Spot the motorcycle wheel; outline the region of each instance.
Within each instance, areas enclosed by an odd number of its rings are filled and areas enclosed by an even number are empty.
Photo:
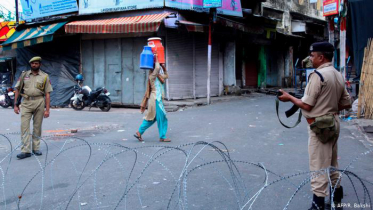
[[[6,97],[4,103],[2,104],[0,104],[0,106],[4,108],[9,108],[7,107],[11,106],[12,103],[9,98]]]
[[[105,106],[101,107],[98,107],[102,110],[100,111],[108,112],[111,108],[111,103],[109,103]]]
[[[0,106],[3,108],[7,108],[11,105],[7,104],[1,104]]]
[[[85,107],[84,101],[83,103],[82,101],[80,106],[75,105],[73,100],[70,101],[70,105],[74,110],[78,110],[79,111],[84,109]]]

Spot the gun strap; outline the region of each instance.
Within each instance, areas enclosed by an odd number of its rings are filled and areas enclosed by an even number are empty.
[[[43,83],[43,89],[45,89],[45,87],[48,76],[46,76]]]
[[[22,91],[24,87],[24,80],[26,73],[27,72],[22,72],[20,76],[21,77],[20,82],[19,96],[18,97],[16,100],[21,100],[18,98],[23,97],[24,93],[23,95]]]
[[[43,87],[42,85],[43,91],[44,96],[45,94],[45,88],[48,77],[48,75],[47,75],[44,80],[43,83]]]
[[[300,124],[302,116],[302,112],[300,109],[298,119],[295,125],[291,127],[292,126],[288,126],[284,124],[281,120],[279,116],[279,100],[277,96],[276,98],[276,108],[277,116],[279,120],[279,122],[286,128],[290,128],[288,129],[294,128]],[[321,82],[324,82],[325,81],[324,78],[320,72],[316,70],[314,70],[314,74],[315,72],[320,78]],[[286,112],[288,118],[289,117],[291,116],[287,113]],[[309,78],[311,76],[310,74]]]
[[[279,114],[279,100],[276,96],[276,110],[277,116],[279,120],[279,121],[284,127],[289,129],[294,128],[300,124],[302,116],[302,112],[300,110],[299,113],[298,119],[295,125],[293,126],[289,126],[284,124],[281,120]]]
[[[26,73],[27,72],[22,72],[21,76],[20,85],[20,91],[19,89],[20,93],[23,89],[24,87],[24,80]]]

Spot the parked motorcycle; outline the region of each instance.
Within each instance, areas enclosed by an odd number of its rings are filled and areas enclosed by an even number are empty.
[[[78,82],[78,84],[74,86],[74,96],[71,98],[70,103],[71,107],[75,110],[83,110],[87,105],[91,110],[91,107],[96,107],[101,109],[102,111],[107,112],[111,109],[111,100],[109,97],[110,93],[103,87],[99,87],[94,91],[93,92],[89,86],[81,86],[80,82]]]
[[[10,105],[13,109],[14,107],[14,100],[15,96],[14,89],[10,87],[9,88],[3,87],[2,90],[2,95],[0,95],[0,106],[4,108],[8,108]]]

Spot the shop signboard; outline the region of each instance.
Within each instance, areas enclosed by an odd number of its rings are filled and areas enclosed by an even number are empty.
[[[79,11],[78,10],[77,0],[20,0],[22,7],[23,13],[23,17],[25,20],[29,20],[48,16],[52,16],[57,15],[75,12]]]
[[[168,7],[180,9],[185,10],[193,10],[199,12],[209,12],[209,7],[203,7],[207,5],[208,4],[204,2],[210,2],[210,4],[216,4],[217,0],[169,0],[165,0],[165,6]],[[243,15],[242,13],[241,0],[221,0],[221,7],[217,8],[217,12],[218,14],[234,16],[242,17]]]
[[[339,13],[339,0],[324,0],[323,3],[323,12],[324,16],[328,16],[335,15]]]
[[[184,10],[191,10],[199,12],[208,12],[209,8],[218,7],[217,12],[219,14],[235,16],[242,17],[241,0],[150,0],[111,0],[107,1],[99,0],[79,0],[79,15],[89,14],[104,13],[124,11],[145,9],[158,8],[169,7]]]
[[[104,13],[124,11],[144,9],[155,8],[159,8],[164,7],[164,0],[150,0],[152,1],[146,0],[80,0],[79,3],[79,14],[87,14]]]
[[[222,0],[203,0],[203,7],[206,8],[217,8],[222,7]]]

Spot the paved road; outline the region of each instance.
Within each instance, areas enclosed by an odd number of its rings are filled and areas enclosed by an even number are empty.
[[[42,145],[43,156],[38,159],[34,157],[23,160],[16,160],[15,155],[19,150],[8,156],[11,149],[7,140],[3,138],[0,142],[1,168],[0,172],[4,174],[0,188],[1,209],[17,209],[17,204],[22,209],[112,209],[155,209],[231,209],[249,208],[252,203],[253,209],[268,210],[284,208],[298,187],[309,177],[308,170],[307,137],[306,123],[302,122],[297,128],[289,130],[282,127],[275,116],[274,97],[254,94],[247,97],[200,107],[196,107],[168,114],[170,143],[159,143],[156,125],[144,134],[144,143],[137,142],[133,135],[143,119],[138,109],[112,109],[108,114],[95,109],[79,111],[68,109],[52,109],[50,118],[45,120],[43,126],[46,145]],[[356,158],[373,147],[353,122],[343,122],[339,144],[339,154],[340,168],[344,169],[352,162],[348,170],[356,174],[363,180],[373,182],[372,153]],[[14,148],[19,144],[20,117],[15,115],[11,109],[0,109],[2,124],[0,132],[9,138]],[[352,184],[345,175],[342,182],[345,187],[345,202],[353,206],[358,200],[354,192],[354,185],[359,196],[359,202],[364,203],[362,186],[357,178],[352,177]],[[309,186],[307,182],[289,203],[288,209],[307,209],[310,204],[312,193]],[[364,183],[373,196],[373,184]],[[293,176],[271,184],[282,176]],[[283,120],[287,123],[294,123],[296,118]],[[281,104],[282,112],[291,104]],[[70,129],[79,129],[77,134],[70,134]],[[209,146],[202,142],[214,142]],[[18,196],[22,194],[20,202]]]

